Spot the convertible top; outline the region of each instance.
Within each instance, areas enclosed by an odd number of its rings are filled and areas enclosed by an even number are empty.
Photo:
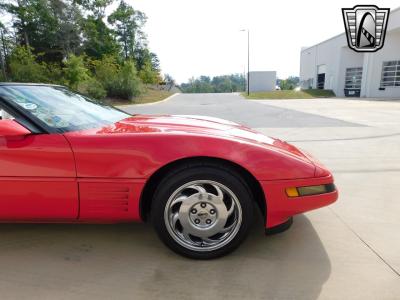
[[[64,86],[55,84],[39,83],[31,83],[13,82],[0,82],[0,86],[45,86],[62,87],[66,87]]]

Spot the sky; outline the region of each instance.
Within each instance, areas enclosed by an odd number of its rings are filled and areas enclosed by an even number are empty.
[[[347,8],[359,4],[374,4],[383,8],[397,8],[400,4],[397,0],[379,0],[363,2],[348,0],[335,0],[331,1],[321,0],[276,0],[272,1],[264,0],[125,0],[136,9],[143,11],[149,17],[144,31],[148,34],[149,48],[160,57],[162,72],[170,74],[179,83],[185,82],[191,77],[197,77],[201,75],[213,76],[218,75],[247,72],[247,33],[239,30],[248,29],[250,33],[250,71],[277,71],[278,78],[286,78],[291,75],[298,76],[300,65],[300,53],[301,47],[310,46],[344,32],[341,8]]]

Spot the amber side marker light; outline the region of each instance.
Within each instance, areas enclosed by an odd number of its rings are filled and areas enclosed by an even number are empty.
[[[326,184],[324,185],[309,186],[301,187],[292,187],[286,188],[286,193],[288,197],[293,197],[306,196],[322,194],[332,192],[336,189],[334,184]]]

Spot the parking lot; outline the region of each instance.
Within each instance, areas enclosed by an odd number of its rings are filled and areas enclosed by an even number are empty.
[[[249,237],[239,249],[227,257],[210,261],[195,261],[178,256],[166,248],[159,240],[149,224],[88,225],[20,224],[16,225],[6,224],[0,225],[0,299],[85,299],[92,297],[98,299],[266,299],[399,299],[400,289],[400,101],[373,101],[340,99],[248,101],[235,94],[181,94],[158,104],[122,107],[132,113],[163,113],[209,115],[243,123],[269,135],[287,140],[313,154],[333,171],[340,194],[339,200],[334,205],[294,217],[293,228],[282,234],[265,237],[261,219],[257,219]]]

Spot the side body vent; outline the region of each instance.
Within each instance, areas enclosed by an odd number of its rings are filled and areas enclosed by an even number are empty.
[[[135,193],[135,184],[132,182],[115,183],[105,182],[79,182],[80,206],[80,219],[85,220],[96,220],[103,221],[104,219],[117,220],[115,221],[131,220],[135,217],[137,208],[135,207],[137,202]]]

